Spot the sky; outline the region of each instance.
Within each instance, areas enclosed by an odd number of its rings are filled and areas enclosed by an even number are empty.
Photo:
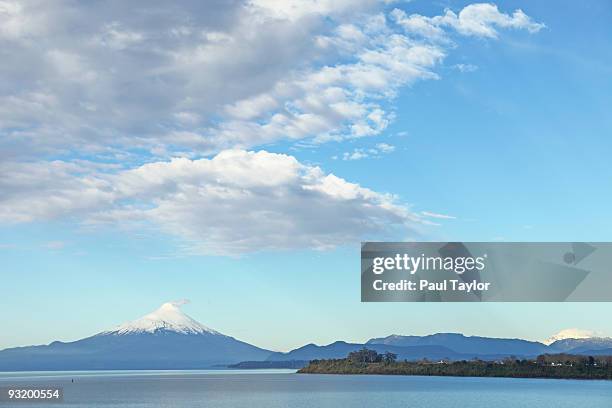
[[[0,348],[80,339],[144,315],[168,300],[189,299],[184,311],[209,327],[261,347],[284,351],[309,343],[326,344],[336,340],[359,341],[391,334],[423,335],[438,332],[542,340],[565,328],[578,328],[612,336],[609,303],[401,303],[360,303],[359,242],[370,240],[475,241],[610,241],[612,122],[611,4],[604,0],[584,3],[507,1],[496,4],[459,1],[278,1],[272,0],[153,3],[0,1],[0,275]]]

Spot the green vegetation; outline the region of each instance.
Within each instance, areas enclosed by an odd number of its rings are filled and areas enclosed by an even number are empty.
[[[299,370],[298,373],[330,374],[375,374],[398,375],[449,376],[484,377],[548,378],[567,379],[612,379],[612,356],[581,356],[564,354],[542,355],[533,360],[510,358],[498,361],[484,361],[475,359],[470,361],[432,361],[424,360],[412,362],[406,361],[396,361],[396,355],[392,353],[379,354],[375,351],[364,348],[359,351],[351,352],[345,359],[313,360],[305,367]]]

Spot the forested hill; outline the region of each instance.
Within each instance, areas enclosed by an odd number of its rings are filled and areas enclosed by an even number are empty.
[[[551,378],[562,379],[601,379],[612,380],[612,356],[578,356],[566,354],[542,355],[536,359],[526,360],[506,359],[499,361],[483,361],[479,360],[461,361],[433,361],[423,360],[415,362],[401,361],[396,361],[396,356],[392,353],[379,354],[373,350],[363,349],[350,353],[345,359],[314,360],[307,366],[299,370],[298,373],[311,374],[367,374],[400,375],[445,376],[481,377]]]

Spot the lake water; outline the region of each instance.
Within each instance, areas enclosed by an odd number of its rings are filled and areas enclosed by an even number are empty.
[[[241,371],[212,370],[208,371],[134,371],[30,373],[0,373],[0,387],[25,385],[60,386],[64,388],[64,401],[60,403],[12,403],[0,402],[0,407],[73,407],[102,408],[124,407],[135,408],[198,407],[231,408],[239,407],[252,408],[429,408],[518,408],[527,407],[550,408],[612,408],[612,381],[594,381],[526,379],[433,377],[397,376],[365,376],[296,374],[286,370],[257,370]]]

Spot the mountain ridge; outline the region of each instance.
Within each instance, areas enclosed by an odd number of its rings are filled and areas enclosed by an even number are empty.
[[[267,360],[285,361],[296,360],[344,358],[349,352],[365,347],[383,353],[387,351],[398,354],[398,359],[419,359],[426,358],[431,359],[468,360],[475,358],[486,360],[496,360],[508,357],[523,358],[532,358],[542,354],[549,354],[568,353],[589,355],[588,353],[601,355],[606,350],[612,351],[612,338],[598,338],[564,339],[556,341],[549,345],[540,342],[514,338],[497,338],[477,336],[469,336],[459,333],[436,333],[431,335],[421,336],[405,336],[395,334],[384,337],[370,339],[364,343],[351,343],[336,341],[326,345],[318,345],[311,343],[285,353],[279,352],[273,353]],[[438,349],[426,349],[433,346],[442,347]]]
[[[432,335],[420,336],[409,336],[393,335],[382,338],[373,338],[367,341],[366,344],[381,344],[401,346],[441,345],[451,349],[459,353],[492,354],[499,354],[502,349],[504,353],[529,356],[540,354],[546,351],[547,347],[543,343],[514,338],[496,338],[477,336],[469,336],[459,333],[437,333]]]
[[[495,359],[503,357],[503,355],[486,355],[482,354],[476,355],[465,353],[459,353],[446,347],[438,345],[406,346],[399,346],[380,344],[354,343],[350,343],[342,341],[336,341],[327,345],[320,346],[312,343],[306,345],[285,353],[280,352],[272,353],[266,361],[292,361],[322,359],[335,359],[344,358],[349,353],[366,347],[374,350],[380,353],[390,352],[396,354],[399,360],[418,360],[426,358],[432,360],[454,360],[471,359],[475,357],[479,357],[483,359]]]
[[[612,354],[612,338],[594,337],[567,338],[568,333],[585,333],[576,329],[565,330],[552,337],[558,339],[549,344],[517,338],[496,338],[477,336],[467,336],[461,333],[439,333],[423,336],[393,334],[385,337],[372,338],[364,343],[353,343],[339,340],[325,345],[310,343],[287,352],[275,352],[255,346],[219,332],[204,325],[184,313],[181,308],[187,301],[165,302],[151,313],[82,339],[68,342],[54,341],[49,344],[8,348],[0,351],[0,371],[49,370],[159,369],[198,369],[232,365],[246,361],[266,363],[344,358],[348,353],[366,347],[381,353],[389,352],[397,354],[399,360],[469,360],[476,358],[483,360],[497,360],[512,356],[518,358],[532,358],[538,355],[562,353],[593,355]]]

